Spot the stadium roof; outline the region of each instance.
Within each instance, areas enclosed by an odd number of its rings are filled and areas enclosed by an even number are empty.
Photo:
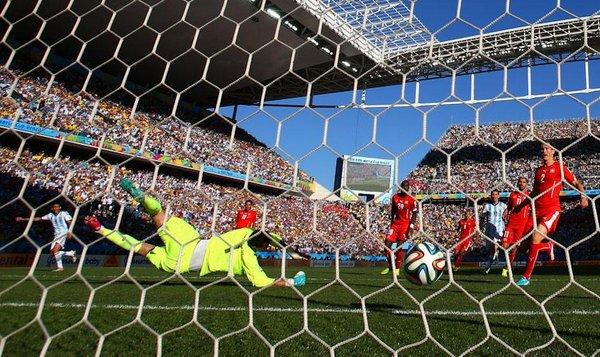
[[[378,0],[374,1],[296,0],[208,0],[189,2],[178,0],[109,1],[102,4],[91,2],[74,2],[67,10],[68,1],[43,1],[36,10],[34,0],[10,2],[3,18],[12,25],[1,28],[6,36],[0,51],[4,59],[8,58],[7,46],[17,50],[12,63],[25,60],[44,64],[44,68],[59,77],[69,72],[81,71],[88,90],[107,96],[122,85],[134,95],[173,98],[180,92],[179,101],[210,109],[218,105],[243,104],[308,95],[344,91],[356,88],[382,86],[411,81],[500,69],[510,62],[512,67],[540,64],[562,59],[579,49],[584,49],[568,60],[596,59],[600,51],[600,16],[540,24],[439,43],[411,12],[405,1]]]
[[[312,14],[318,18],[322,18],[326,25],[357,48],[364,54],[376,63],[383,63],[397,55],[402,51],[421,46],[431,41],[436,42],[435,39],[414,14],[414,2],[409,2],[410,8],[406,6],[405,1],[375,0],[350,0],[346,1],[332,0],[296,0]]]

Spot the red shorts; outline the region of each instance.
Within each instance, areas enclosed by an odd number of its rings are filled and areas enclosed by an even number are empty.
[[[543,225],[547,230],[547,236],[551,235],[555,232],[560,218],[561,212],[560,210],[554,210],[542,215],[537,215],[537,225]],[[533,228],[533,221],[531,217],[526,226],[527,229],[523,231],[527,232]]]
[[[407,224],[401,223],[403,224],[392,224],[390,228],[389,232],[386,238],[386,242],[391,242],[389,243],[398,242],[404,242],[407,238],[408,233],[410,226],[411,225]]]
[[[463,238],[457,245],[455,248],[455,252],[454,254],[466,253],[470,248],[472,244],[472,239],[470,238]]]
[[[511,226],[511,225],[507,226],[504,232],[503,239],[504,244],[512,245],[518,242],[522,239],[523,235],[529,231],[529,228],[527,231],[526,228],[532,223],[526,222],[524,224]]]
[[[557,210],[549,214],[537,217],[537,221],[538,225],[543,224],[546,228],[548,233],[546,234],[549,236],[553,234],[555,232],[560,218],[561,212]]]

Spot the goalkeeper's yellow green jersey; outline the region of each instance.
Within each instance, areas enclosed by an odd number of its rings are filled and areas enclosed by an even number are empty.
[[[214,236],[208,241],[200,272],[200,277],[215,272],[227,272],[229,267],[230,253],[233,249],[232,268],[232,272],[236,275],[245,274],[252,284],[257,287],[263,287],[272,284],[275,279],[269,278],[264,272],[262,268],[259,264],[254,250],[248,245],[247,240],[254,231],[248,228],[241,228],[222,234],[219,236]]]

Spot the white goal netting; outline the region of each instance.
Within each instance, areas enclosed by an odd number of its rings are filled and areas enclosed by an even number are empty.
[[[599,217],[600,163],[600,6],[591,1],[281,0],[9,0],[0,3],[0,355],[37,354],[205,354],[334,355],[531,354],[597,355],[600,350],[600,237]],[[575,183],[562,168],[561,213],[555,230],[544,242],[554,243],[554,254],[540,254],[529,286],[516,286],[529,258],[528,245],[540,229],[524,233],[518,244],[502,246],[503,230],[490,235],[489,199],[495,190],[504,203],[523,177],[531,192],[546,144],[577,179]],[[148,246],[165,246],[162,225],[119,184],[126,178],[161,203],[166,222],[175,217],[191,223],[199,235],[181,246],[178,260],[157,270],[143,254]],[[403,272],[383,274],[389,260],[393,271],[401,266],[400,253],[422,240],[432,242],[445,253],[447,267],[441,280],[421,288],[407,281]],[[257,287],[248,266],[235,266],[242,243],[232,245],[226,235],[248,219],[255,230],[245,239],[254,242],[269,233],[281,238],[283,244],[249,245],[268,277],[290,279],[303,269],[307,285],[287,288]],[[407,243],[387,244],[391,196],[402,191],[416,200],[413,224]],[[191,271],[186,248],[209,240],[229,245],[223,266],[206,275]],[[95,216],[105,227],[137,239],[131,249],[122,249],[85,225],[86,217]],[[459,221],[470,214],[476,221],[471,244],[463,258]],[[532,205],[534,225],[540,224],[538,200],[549,191],[525,198]]]

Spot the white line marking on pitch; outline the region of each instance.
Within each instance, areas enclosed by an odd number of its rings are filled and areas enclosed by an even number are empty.
[[[466,316],[472,316],[481,315],[480,311],[431,310],[426,312],[427,315],[434,315],[445,316],[449,315]],[[543,315],[543,311],[487,311],[485,315],[516,316],[532,316]],[[325,308],[309,308],[307,312],[324,313],[363,313],[363,309]],[[548,311],[548,315],[600,315],[600,310],[565,310],[563,311]],[[143,305],[142,310],[194,310],[195,305],[164,306],[160,305]],[[198,306],[198,311],[213,311],[234,312],[247,311],[248,307],[229,307],[207,306]],[[137,310],[141,307],[137,305],[113,304],[99,304],[97,305],[92,305],[92,308],[103,309],[133,310]],[[399,315],[421,315],[420,310],[381,309],[383,310],[367,310],[367,313],[382,312],[386,312]],[[261,307],[253,310],[257,312],[303,312],[302,308],[287,308]],[[44,307],[59,308],[85,308],[87,304],[63,303],[46,303]],[[13,302],[0,303],[0,307],[38,307],[39,303]]]

